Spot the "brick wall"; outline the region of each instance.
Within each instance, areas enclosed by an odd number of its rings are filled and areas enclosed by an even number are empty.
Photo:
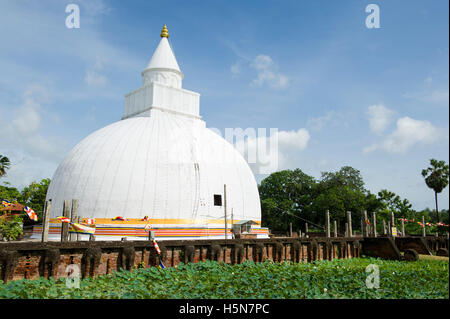
[[[113,241],[49,242],[45,243],[31,242],[0,243],[0,279],[6,282],[10,280],[46,278],[60,278],[69,276],[68,268],[72,264],[78,266],[82,277],[95,276],[103,274],[109,274],[121,268],[131,270],[137,267],[150,267],[157,266],[161,260],[166,267],[173,267],[180,263],[195,262],[211,260],[233,264],[249,260],[259,262],[267,259],[277,261],[309,262],[315,260],[360,257],[363,250],[364,238],[358,237],[350,238],[287,238],[253,239],[207,240],[188,240],[160,241],[161,255],[158,255],[150,241]],[[383,252],[383,239],[371,238],[371,247],[379,247]],[[448,240],[430,239],[438,240],[441,247],[448,246]]]

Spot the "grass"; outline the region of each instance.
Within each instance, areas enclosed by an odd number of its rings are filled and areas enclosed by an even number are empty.
[[[436,260],[445,261],[449,261],[449,257],[441,256],[429,255],[419,254],[419,259],[422,260]]]
[[[318,261],[310,263],[274,263],[268,260],[262,263],[246,262],[236,265],[225,264],[211,261],[189,264],[182,264],[177,267],[162,269],[156,267],[136,269],[132,272],[121,271],[95,278],[87,278],[80,281],[79,288],[68,288],[65,279],[53,280],[40,279],[36,280],[19,280],[4,284],[0,283],[0,298],[93,298],[97,299],[110,298],[175,298],[196,299],[219,298],[290,298],[301,299],[354,298],[363,299],[384,298],[395,299],[399,298],[422,299],[449,298],[449,260],[422,259],[416,262],[392,261],[370,258],[356,258],[354,259],[337,259],[330,261]],[[379,288],[366,287],[366,279],[373,274],[373,270],[366,272],[368,265],[377,265],[379,272]]]

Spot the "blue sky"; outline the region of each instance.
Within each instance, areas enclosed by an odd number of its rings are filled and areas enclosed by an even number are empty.
[[[200,111],[209,128],[272,128],[291,133],[280,150],[282,158],[279,169],[298,168],[319,179],[321,171],[334,171],[347,164],[360,170],[368,187],[373,193],[386,188],[411,201],[416,209],[434,206],[434,195],[426,186],[420,174],[432,158],[449,161],[449,86],[448,0],[420,1],[228,1],[63,1],[59,0],[27,1],[1,0],[0,6],[0,112],[3,122],[0,132],[0,154],[9,156],[13,164],[5,180],[20,188],[32,181],[52,176],[58,164],[69,150],[90,133],[120,119],[123,113],[124,95],[142,85],[141,75],[160,39],[159,34],[163,24],[167,24],[171,43],[184,76],[183,87],[201,93]],[[66,6],[72,2],[80,6],[80,29],[66,29]],[[380,29],[368,29],[365,24],[367,14],[364,9],[372,2],[380,7]],[[449,207],[449,187],[440,196],[440,208]],[[265,176],[256,174],[258,182]]]

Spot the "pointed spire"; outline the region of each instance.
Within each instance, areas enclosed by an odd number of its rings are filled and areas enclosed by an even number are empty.
[[[167,69],[174,70],[181,74],[181,71],[179,67],[174,54],[170,45],[168,41],[169,33],[168,35],[168,30],[165,24],[161,33],[161,38],[160,42],[148,64],[145,70],[154,69]]]
[[[164,25],[160,35],[163,39],[163,37],[168,38],[169,38],[169,35],[168,30],[166,25]]]

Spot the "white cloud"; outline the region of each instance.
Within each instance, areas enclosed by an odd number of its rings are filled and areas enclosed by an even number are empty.
[[[140,69],[139,65],[147,61],[141,61],[129,50],[110,44],[102,35],[100,24],[104,21],[101,16],[111,11],[106,1],[98,0],[77,0],[76,3],[80,5],[81,29],[71,30],[65,27],[65,4],[61,4],[56,1],[46,1],[30,7],[29,1],[22,2],[14,1],[0,1],[0,21],[9,28],[0,28],[0,37],[4,44],[0,56],[0,85],[2,93],[0,99],[0,117],[5,120],[0,127],[0,153],[10,158],[12,164],[5,179],[16,187],[24,187],[32,181],[51,176],[70,146],[67,142],[71,137],[65,130],[55,133],[55,125],[73,125],[74,123],[64,123],[67,107],[63,102],[79,99],[86,100],[100,95],[114,98],[118,95],[115,90],[78,90],[78,79],[84,80],[86,84],[97,87],[106,85],[110,82],[104,74],[103,69],[115,72],[132,69]],[[80,66],[79,72],[70,76],[62,70],[62,64]],[[42,56],[47,61],[50,56],[54,61],[55,68],[39,66]],[[29,85],[29,83],[41,83],[38,85]],[[58,108],[52,107],[58,103]],[[67,83],[66,78],[72,82]]]
[[[100,74],[95,71],[91,70],[87,70],[86,75],[84,79],[87,85],[91,87],[103,87],[107,84],[108,80],[106,76]]]
[[[282,74],[277,72],[275,64],[270,56],[264,55],[259,55],[251,62],[250,66],[257,71],[257,77],[251,83],[251,85],[256,86],[262,86],[266,84],[273,89],[284,89],[288,87],[289,83],[288,77]]]
[[[268,136],[264,135],[256,136],[257,134],[245,136],[248,138],[237,138],[235,145],[236,149],[242,154],[249,164],[255,174],[268,174],[278,170],[285,169],[295,166],[299,153],[307,148],[310,137],[309,131],[303,127],[297,130],[285,131],[276,131]]]
[[[404,153],[416,144],[431,144],[437,141],[440,136],[440,130],[427,121],[422,121],[413,119],[409,117],[404,117],[397,120],[397,127],[395,131],[389,135],[383,143],[382,146],[385,150],[391,153]]]
[[[275,138],[278,138],[278,142],[279,146],[284,152],[288,152],[293,149],[294,150],[299,150],[299,151],[303,150],[307,147],[310,136],[309,132],[306,129],[302,128],[296,131],[292,130],[293,131],[279,131]]]
[[[376,150],[381,149],[389,153],[396,154],[404,154],[416,145],[429,145],[437,142],[442,135],[440,129],[434,126],[428,121],[422,121],[413,119],[409,117],[403,117],[398,119],[396,125],[396,129],[384,139],[381,143],[372,145],[364,148],[363,153],[367,154]]]
[[[40,85],[30,85],[25,91],[23,95],[23,103],[15,107],[7,107],[8,111],[0,110],[3,113],[2,118],[10,118],[11,120],[0,126],[0,134],[2,138],[2,147],[6,149],[21,149],[27,154],[35,158],[50,160],[55,160],[59,158],[59,144],[54,140],[50,140],[42,135],[41,130],[45,113],[43,106],[49,101],[46,88]],[[45,123],[49,126],[50,122],[46,119]]]
[[[147,63],[139,60],[131,51],[112,45],[106,41],[101,32],[97,32],[98,26],[103,20],[103,15],[113,10],[103,0],[79,0],[75,2],[80,5],[80,15],[81,25],[80,29],[70,30],[65,27],[65,6],[55,5],[51,1],[39,3],[30,10],[28,2],[8,1],[0,1],[0,22],[11,27],[9,28],[0,28],[0,37],[3,43],[8,43],[2,47],[2,59],[0,59],[0,69],[17,61],[13,56],[21,52],[33,52],[33,56],[50,55],[60,60],[64,59],[66,63],[78,63],[82,62],[88,65],[95,63],[101,56],[102,63],[120,70],[142,67],[141,63]],[[37,72],[32,68],[27,69],[28,63],[18,63],[17,67],[23,68],[23,72]],[[44,76],[51,75],[56,70],[50,70]],[[8,32],[12,28],[15,32]],[[39,36],[43,34],[47,35],[45,37]]]
[[[366,154],[370,153],[376,150],[377,149],[377,145],[375,144],[373,144],[369,146],[363,148],[363,153]]]
[[[103,87],[107,84],[108,80],[107,77],[99,73],[103,70],[106,60],[103,58],[96,57],[96,61],[92,68],[87,70],[86,73],[84,80],[87,85],[91,87],[94,87],[99,88]]]
[[[11,123],[11,129],[18,134],[22,136],[26,136],[35,133],[39,128],[41,124],[41,118],[39,114],[40,106],[37,102],[30,98],[26,98],[23,104],[14,111],[15,115]]]
[[[240,63],[236,63],[234,64],[230,67],[230,71],[231,71],[233,77],[237,77],[241,72],[241,68],[239,64]]]
[[[307,148],[308,143],[310,139],[310,135],[307,129],[302,128],[296,131],[279,131],[277,136],[278,138],[278,170],[286,169],[296,167],[300,166],[298,162],[299,153]]]
[[[37,84],[27,86],[22,95],[22,102],[18,105],[6,106],[0,107],[0,117],[11,119],[3,123],[0,127],[0,153],[8,157],[11,162],[11,166],[4,181],[9,181],[14,187],[22,188],[28,185],[33,181],[38,181],[44,178],[51,177],[58,164],[68,149],[68,145],[61,137],[57,136],[49,137],[44,132],[47,127],[55,124],[58,119],[51,116],[48,111],[48,107],[51,102],[47,88],[39,84]]]
[[[382,134],[387,127],[392,121],[392,118],[395,112],[387,108],[384,105],[380,104],[378,105],[372,105],[368,107],[367,113],[369,117],[369,121],[370,129],[377,134]]]
[[[435,90],[433,91],[429,94],[424,97],[425,101],[428,101],[434,103],[449,103],[449,93],[448,89],[446,90]]]
[[[256,56],[251,65],[256,69],[259,70],[265,70],[271,68],[274,64],[274,63],[270,56],[264,55],[259,55],[257,56]]]
[[[408,92],[403,94],[402,97],[408,99],[419,100],[417,101],[436,104],[442,104],[448,106],[449,102],[449,92],[448,88],[444,89],[439,89],[427,90],[419,92],[410,93]],[[430,83],[432,82],[427,82]]]
[[[313,118],[308,119],[306,126],[314,131],[318,131],[322,130],[326,126],[335,128],[338,127],[347,127],[349,124],[349,119],[353,115],[349,113],[338,112],[333,110],[328,112],[324,115],[319,117]]]
[[[94,17],[100,15],[104,15],[110,13],[113,9],[107,5],[104,0],[78,0],[78,3],[81,4],[83,12],[89,15]]]

